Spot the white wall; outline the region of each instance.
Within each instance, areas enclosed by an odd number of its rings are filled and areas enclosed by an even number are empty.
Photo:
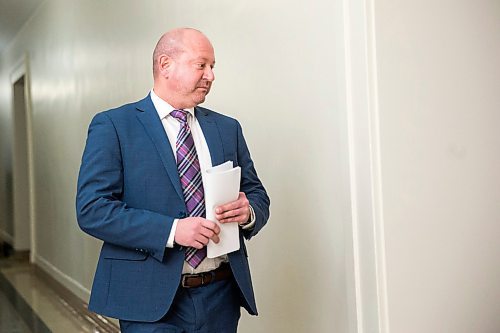
[[[84,298],[88,296],[100,243],[84,235],[76,225],[74,209],[76,178],[89,120],[96,112],[143,97],[151,87],[151,51],[162,32],[176,26],[194,26],[204,31],[213,40],[217,61],[215,86],[205,105],[241,119],[258,171],[272,199],[272,216],[268,226],[248,246],[261,318],[242,317],[241,332],[452,332],[495,332],[499,330],[500,286],[499,246],[496,237],[500,233],[499,120],[499,5],[497,1],[366,1],[358,0],[273,1],[231,2],[111,0],[107,1],[47,0],[0,57],[0,209],[6,205],[5,176],[11,171],[12,103],[9,74],[26,50],[30,55],[36,207],[36,262]],[[3,214],[0,229],[4,230],[7,217]],[[385,262],[387,266],[387,295],[385,291]]]
[[[500,247],[498,239],[500,232],[500,93],[499,89],[500,67],[500,2],[493,0],[467,1],[397,1],[375,0],[382,169],[387,258],[388,299],[391,332],[420,333],[461,332],[492,333],[500,331]]]
[[[82,297],[87,297],[95,267],[99,243],[84,235],[77,227],[74,209],[76,179],[89,121],[96,112],[144,97],[151,87],[151,53],[156,41],[164,31],[177,26],[198,27],[210,37],[215,47],[217,62],[215,86],[205,105],[238,118],[242,123],[258,172],[269,192],[272,203],[272,216],[269,224],[249,246],[255,286],[261,316],[257,319],[243,316],[240,332],[354,332],[356,327],[352,272],[352,240],[346,116],[343,14],[342,1],[316,0],[305,4],[301,1],[268,1],[236,2],[228,0],[211,2],[189,1],[89,1],[47,0],[2,56],[0,83],[3,91],[9,91],[7,79],[12,66],[27,51],[30,57],[34,147],[36,215],[36,262]],[[10,94],[3,92],[0,96],[0,112],[2,127],[12,122]],[[2,142],[8,142],[10,133],[2,131]]]

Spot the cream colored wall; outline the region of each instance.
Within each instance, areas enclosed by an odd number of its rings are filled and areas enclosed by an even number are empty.
[[[6,175],[12,171],[12,98],[8,76],[27,50],[30,55],[36,203],[35,261],[83,298],[88,296],[100,243],[84,235],[76,225],[74,209],[75,184],[88,123],[95,112],[143,97],[151,87],[150,60],[153,45],[162,32],[174,26],[194,26],[206,32],[215,46],[217,59],[216,84],[205,105],[241,119],[257,168],[272,198],[272,216],[267,228],[248,246],[261,316],[257,319],[243,315],[240,332],[385,332],[376,308],[385,295],[376,296],[384,254],[374,250],[371,242],[383,249],[381,230],[385,229],[389,325],[391,332],[495,332],[500,326],[495,310],[500,308],[498,252],[500,179],[497,175],[500,165],[498,125],[500,104],[497,92],[499,70],[499,2],[431,1],[311,1],[306,6],[300,1],[205,2],[195,1],[79,1],[47,0],[0,58],[0,232],[8,231],[6,211]],[[375,5],[376,62],[372,68],[370,49],[371,20],[364,22],[364,11]],[[377,176],[378,116],[380,121],[381,177]],[[382,198],[376,190],[380,180],[384,207],[376,207]],[[371,222],[381,209],[379,223],[373,227]]]
[[[272,198],[272,216],[269,224],[249,246],[255,286],[261,316],[257,319],[243,315],[240,332],[355,332],[352,270],[349,182],[344,75],[344,46],[342,2],[322,0],[305,3],[298,1],[254,1],[250,2],[218,1],[89,1],[47,0],[2,56],[1,81],[2,91],[10,89],[6,82],[11,66],[27,51],[30,57],[34,147],[36,212],[36,262],[85,299],[90,287],[100,243],[84,235],[77,227],[74,209],[76,179],[89,121],[96,112],[144,97],[151,87],[151,53],[157,39],[165,30],[178,26],[192,26],[203,30],[212,40],[216,50],[217,65],[215,86],[205,105],[240,119],[260,175]],[[8,93],[1,93],[0,112],[2,128],[11,122],[11,101]],[[3,132],[3,142],[9,138],[8,132]]]
[[[375,0],[381,141],[381,153],[387,259],[388,298],[391,332],[419,333],[424,332],[491,333],[500,331],[500,247],[498,239],[500,232],[500,96],[499,89],[500,67],[500,4],[497,0],[463,1],[397,1]]]

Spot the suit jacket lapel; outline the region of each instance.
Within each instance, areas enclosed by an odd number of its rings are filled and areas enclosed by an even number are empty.
[[[181,198],[183,198],[183,194],[178,173],[175,157],[160,119],[149,95],[144,100],[139,101],[136,108],[141,112],[137,114],[137,118],[143,125],[154,144],[161,158],[163,164],[167,172],[176,191]]]
[[[203,108],[195,107],[195,115],[199,123],[202,130],[208,146],[210,153],[213,167],[214,166],[224,163],[224,154],[223,145],[219,129],[216,123],[207,111]]]

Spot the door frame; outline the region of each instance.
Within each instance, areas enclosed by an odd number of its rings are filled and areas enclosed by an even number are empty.
[[[30,262],[34,262],[36,255],[36,220],[35,197],[34,167],[33,144],[32,108],[30,83],[31,81],[29,63],[29,55],[26,51],[11,68],[10,75],[10,85],[12,88],[18,80],[24,76],[24,99],[25,103],[24,107],[26,114],[25,113],[26,125],[26,133],[28,173],[28,179],[29,187],[28,191],[29,195],[29,217],[30,239]],[[14,99],[14,90],[12,90],[12,107],[13,121],[15,112]],[[15,139],[15,133],[13,139]]]

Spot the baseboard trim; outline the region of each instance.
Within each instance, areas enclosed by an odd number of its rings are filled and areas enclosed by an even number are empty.
[[[13,236],[9,234],[4,230],[0,230],[0,240],[4,240],[3,241],[8,243],[12,245],[13,245]]]
[[[69,290],[78,297],[82,300],[88,300],[90,296],[90,291],[78,282],[61,271],[44,258],[37,254],[35,257],[34,264],[46,272],[50,276],[63,286]]]
[[[117,325],[107,318],[92,312],[88,310],[88,304],[81,299],[87,299],[90,292],[80,284],[59,270],[47,261],[39,256],[36,256],[36,261],[34,265],[35,273],[38,277],[46,282],[51,288],[55,290],[60,297],[64,299],[74,312],[81,318],[87,321],[98,328],[98,332],[107,333],[117,333],[120,331]]]

